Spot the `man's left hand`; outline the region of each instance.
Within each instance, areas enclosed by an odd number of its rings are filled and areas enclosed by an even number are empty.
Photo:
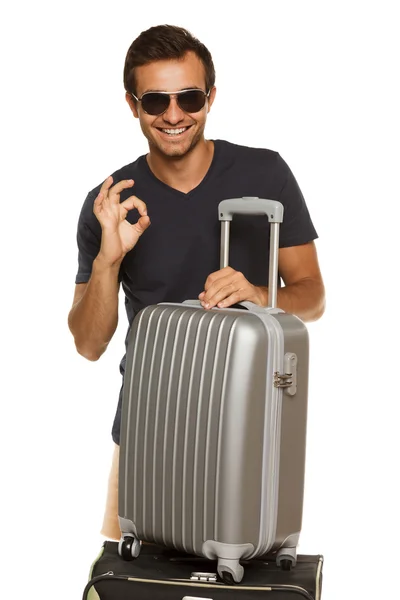
[[[243,301],[250,301],[260,306],[267,306],[267,293],[265,289],[255,286],[248,281],[241,272],[235,270],[228,266],[209,275],[205,283],[204,290],[198,297],[204,309],[210,309],[216,306],[219,308],[226,308]]]

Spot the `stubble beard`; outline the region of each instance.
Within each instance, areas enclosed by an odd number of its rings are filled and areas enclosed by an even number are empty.
[[[175,148],[173,143],[170,145],[158,141],[155,141],[155,137],[151,136],[151,135],[144,132],[149,143],[150,149],[153,149],[156,153],[160,154],[167,159],[182,158],[191,152],[197,145],[201,140],[203,136],[204,132],[204,127],[200,128],[190,141],[188,145],[183,147],[178,143]]]

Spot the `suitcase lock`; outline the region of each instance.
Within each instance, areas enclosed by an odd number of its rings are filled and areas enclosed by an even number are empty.
[[[297,355],[293,353],[286,353],[284,357],[284,373],[274,372],[274,387],[278,388],[282,388],[288,395],[293,396],[296,394],[297,388]]]

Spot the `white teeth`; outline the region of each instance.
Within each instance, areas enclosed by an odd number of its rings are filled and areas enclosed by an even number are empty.
[[[185,126],[184,128],[176,129],[162,129],[163,132],[172,135],[177,135],[184,132],[187,128]]]

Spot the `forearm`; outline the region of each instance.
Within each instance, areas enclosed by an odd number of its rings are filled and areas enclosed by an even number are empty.
[[[325,308],[325,292],[323,283],[319,280],[310,278],[301,280],[295,283],[278,289],[277,298],[277,305],[284,311],[297,316],[305,322],[317,321],[323,315]],[[262,299],[259,303],[265,306],[268,306],[268,289],[264,287],[258,288],[262,293]]]
[[[116,329],[118,321],[118,291],[119,287],[118,278],[119,265],[111,267],[103,264],[97,257],[93,264],[92,274],[83,295],[72,308],[69,314],[68,321],[70,329],[74,337],[76,347],[79,353],[89,360],[97,360],[104,352]]]

